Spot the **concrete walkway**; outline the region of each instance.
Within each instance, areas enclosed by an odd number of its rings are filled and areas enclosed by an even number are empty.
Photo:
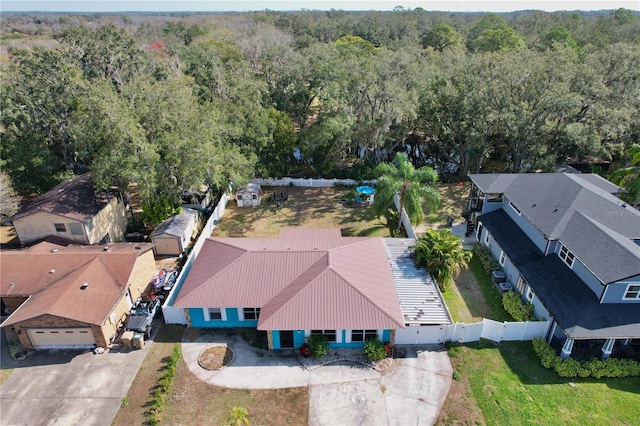
[[[325,366],[309,371],[303,368],[293,351],[266,351],[251,347],[238,336],[208,333],[201,336],[194,342],[182,342],[183,357],[189,368],[198,378],[213,385],[230,388],[263,389],[310,386],[310,425],[374,424],[379,425],[405,425],[412,424],[429,425],[434,423],[449,391],[453,370],[446,351],[441,346],[397,346],[394,367],[381,373],[361,365],[342,362]],[[214,343],[225,343],[234,350],[235,359],[230,365],[218,371],[208,371],[198,365],[199,355]]]

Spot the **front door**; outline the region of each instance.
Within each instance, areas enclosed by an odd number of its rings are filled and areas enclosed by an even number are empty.
[[[285,349],[294,348],[294,335],[293,331],[281,331],[279,332],[280,338],[280,347],[281,349]]]

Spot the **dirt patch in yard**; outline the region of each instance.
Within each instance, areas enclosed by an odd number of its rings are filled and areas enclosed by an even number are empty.
[[[208,370],[218,370],[227,365],[232,361],[234,357],[233,350],[225,344],[223,345],[218,345],[205,349],[199,358],[198,362],[201,367]]]
[[[237,207],[235,200],[230,201],[222,218],[213,233],[213,237],[277,237],[281,229],[287,227],[322,228],[341,228],[343,236],[371,236],[388,237],[389,233],[383,218],[379,220],[375,215],[371,206],[355,206],[355,190],[350,188],[263,187],[263,196],[261,205],[256,207]],[[277,202],[268,200],[270,192],[279,196],[286,192],[288,196],[286,201]]]
[[[242,407],[248,410],[248,418],[251,424],[262,425],[308,425],[309,388],[293,388],[266,390],[252,390],[230,389],[213,386],[201,381],[191,373],[185,363],[181,361],[178,366],[178,370],[165,405],[165,411],[162,416],[161,424],[200,425],[221,425],[226,424],[229,413],[233,407]]]

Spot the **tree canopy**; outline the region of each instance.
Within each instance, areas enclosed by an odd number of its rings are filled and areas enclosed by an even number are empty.
[[[205,183],[220,190],[253,177],[276,177],[286,175],[373,178],[376,165],[390,162],[401,152],[417,170],[428,165],[444,180],[465,179],[468,172],[551,171],[564,161],[612,161],[613,169],[627,166],[624,152],[640,138],[640,34],[637,30],[638,12],[622,9],[594,13],[533,11],[504,14],[452,14],[397,8],[392,12],[318,11],[180,15],[39,15],[37,20],[21,14],[3,16],[2,37],[6,52],[2,67],[0,165],[21,194],[41,193],[71,175],[92,171],[100,188],[137,182],[146,201],[176,200],[180,191]]]

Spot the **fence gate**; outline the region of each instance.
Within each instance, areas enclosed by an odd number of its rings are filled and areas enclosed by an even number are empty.
[[[502,341],[504,325],[504,323],[499,322],[484,318],[483,319],[483,326],[481,334],[481,337],[496,342]]]
[[[395,344],[433,344],[444,343],[446,328],[438,325],[432,325],[430,326],[409,326],[404,329],[398,329],[395,333]]]

